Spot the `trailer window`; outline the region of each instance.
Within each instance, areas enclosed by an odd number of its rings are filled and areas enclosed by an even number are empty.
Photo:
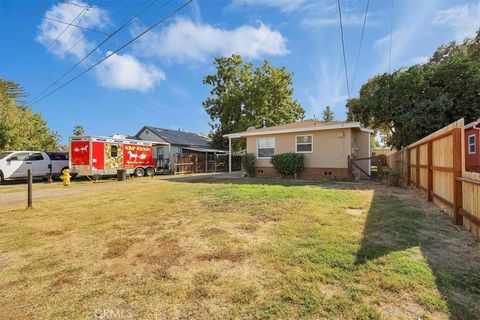
[[[111,145],[110,156],[115,158],[116,157],[118,156],[118,146],[114,145]]]

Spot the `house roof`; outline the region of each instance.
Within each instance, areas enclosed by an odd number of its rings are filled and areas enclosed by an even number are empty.
[[[480,124],[480,117],[478,120],[470,123],[464,126],[466,127],[463,128],[467,129],[479,126]]]
[[[350,128],[357,128],[365,132],[373,133],[373,130],[362,127],[359,122],[345,121],[320,121],[312,119],[307,120],[299,121],[286,124],[263,128],[255,129],[257,128],[250,128],[243,132],[235,133],[224,135],[224,137],[231,138],[240,138],[250,136],[285,133],[298,132],[313,131],[328,130]]]
[[[154,134],[160,138],[173,145],[190,146],[194,146],[207,148],[211,147],[210,140],[206,137],[199,135],[195,133],[177,130],[158,128],[149,126],[145,126],[136,134],[137,138],[143,130],[148,129]]]

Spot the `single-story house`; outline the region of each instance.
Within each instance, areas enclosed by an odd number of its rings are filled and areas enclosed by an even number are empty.
[[[480,119],[471,123],[465,125],[465,169],[468,171],[480,172]]]
[[[336,177],[348,177],[349,165],[348,159],[363,158],[369,158],[371,154],[370,141],[373,130],[362,127],[359,122],[339,121],[324,122],[313,119],[301,121],[270,127],[256,129],[252,127],[243,132],[228,134],[224,136],[229,139],[229,150],[231,154],[231,140],[236,139],[243,139],[246,143],[247,152],[256,155],[256,175],[262,177],[275,177],[279,176],[270,161],[271,155],[292,152],[304,154],[305,158],[304,169],[299,178],[308,179],[326,179]],[[366,173],[370,174],[370,160],[358,160],[357,163]]]
[[[170,165],[173,161],[172,157],[175,155],[179,155],[187,153],[192,154],[190,153],[206,154],[210,155],[215,154],[224,154],[228,153],[224,150],[215,149],[211,147],[211,142],[209,138],[195,133],[178,130],[159,128],[148,126],[144,126],[134,137],[141,140],[155,141],[164,143],[165,145],[154,146],[153,155],[158,166],[165,169],[171,169]]]

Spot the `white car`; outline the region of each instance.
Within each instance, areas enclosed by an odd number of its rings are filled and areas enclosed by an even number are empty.
[[[57,177],[61,174],[64,169],[68,168],[68,153],[64,152],[50,152],[28,151],[12,151],[10,152],[0,152],[0,182],[7,180],[25,179],[28,175],[28,169],[31,169],[33,177],[45,178],[50,176]]]

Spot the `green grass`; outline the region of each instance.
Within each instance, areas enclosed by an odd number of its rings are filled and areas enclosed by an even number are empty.
[[[387,189],[369,190],[345,190],[309,185],[284,186],[249,183],[170,183],[137,185],[134,189],[101,190],[95,196],[39,201],[31,211],[0,207],[0,318],[95,318],[96,314],[118,312],[138,318],[155,319],[169,318],[276,319],[387,319],[396,318],[449,319],[475,319],[479,313],[480,290],[479,263],[471,254],[479,251],[479,246],[451,225],[445,216],[411,208]]]

